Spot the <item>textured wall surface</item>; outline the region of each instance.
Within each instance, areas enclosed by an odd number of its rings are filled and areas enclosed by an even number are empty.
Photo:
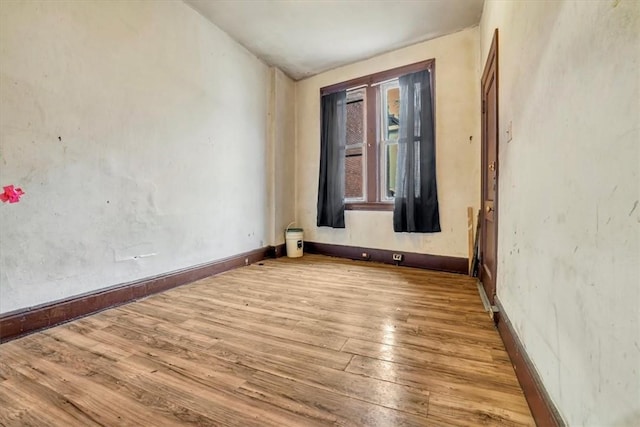
[[[268,118],[267,181],[268,179],[268,198],[269,204],[268,221],[269,245],[278,245],[285,242],[285,230],[288,225],[295,221],[295,83],[278,68],[273,67],[269,69],[270,81],[270,88]]]
[[[31,1],[0,1],[0,184],[21,186],[26,193],[20,203],[0,205],[0,312],[5,312],[241,253],[267,244],[266,150],[269,68],[183,2]]]
[[[296,203],[295,194],[295,83],[281,71],[275,67],[275,102],[273,110],[275,115],[274,150],[275,155],[273,168],[275,191],[274,204],[275,208],[273,230],[275,236],[273,244],[280,244],[285,242],[284,231],[288,224],[295,221],[295,207]]]
[[[324,73],[296,83],[297,157],[296,169],[297,185],[297,212],[299,221],[305,229],[305,239],[318,242],[452,256],[467,257],[467,206],[479,207],[480,128],[479,49],[479,28],[472,28],[454,34],[442,37]],[[438,191],[442,232],[429,234],[393,233],[392,212],[346,211],[346,229],[316,228],[316,209],[319,166],[320,116],[320,88],[354,78],[432,58],[436,60],[435,82],[436,105],[436,151]]]
[[[486,59],[494,29],[499,28],[500,147],[498,272],[497,293],[546,387],[569,426],[640,426],[640,190],[640,2],[622,1],[509,2],[487,1],[481,23],[482,62]],[[511,121],[513,140],[507,143],[506,132]]]

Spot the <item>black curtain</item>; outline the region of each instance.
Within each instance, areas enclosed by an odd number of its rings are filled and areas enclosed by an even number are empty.
[[[394,211],[394,232],[441,232],[439,217],[436,180],[433,104],[429,69],[399,77],[400,93],[400,112],[395,202]]]
[[[335,228],[345,228],[344,213],[345,208],[344,199],[345,164],[346,124],[346,90],[321,96],[321,142],[320,165],[317,211],[317,226],[327,226]]]

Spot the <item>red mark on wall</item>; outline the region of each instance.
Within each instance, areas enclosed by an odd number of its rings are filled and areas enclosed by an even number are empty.
[[[3,192],[0,196],[0,200],[5,203],[7,202],[12,203],[16,203],[20,201],[20,197],[25,194],[21,188],[14,188],[14,185],[11,185],[3,187]]]

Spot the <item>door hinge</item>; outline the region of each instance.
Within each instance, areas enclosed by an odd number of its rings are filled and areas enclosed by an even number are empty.
[[[480,112],[485,113],[486,105],[486,101],[484,100],[482,100],[481,110],[483,110]]]

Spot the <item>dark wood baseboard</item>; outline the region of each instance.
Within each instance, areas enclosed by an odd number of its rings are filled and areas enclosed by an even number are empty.
[[[304,242],[304,250],[310,253],[312,253],[357,260],[366,260],[388,264],[419,268],[464,274],[468,274],[468,258],[462,258],[397,251],[349,246],[312,242]],[[393,260],[393,253],[403,254],[403,259],[400,263]]]
[[[286,244],[283,244],[285,243],[274,246],[270,246],[269,249],[269,257],[273,258],[277,258],[281,257],[286,256]]]
[[[494,315],[494,319],[503,342],[508,353],[520,384],[537,426],[562,427],[566,425],[548,395],[541,381],[537,372],[514,330],[511,323],[500,302],[496,296],[495,302],[498,307],[499,312]]]
[[[277,246],[258,249],[223,259],[160,275],[110,287],[65,299],[7,313],[0,315],[0,343],[106,309],[132,301],[210,276],[262,260],[268,257],[281,256],[282,250]]]

